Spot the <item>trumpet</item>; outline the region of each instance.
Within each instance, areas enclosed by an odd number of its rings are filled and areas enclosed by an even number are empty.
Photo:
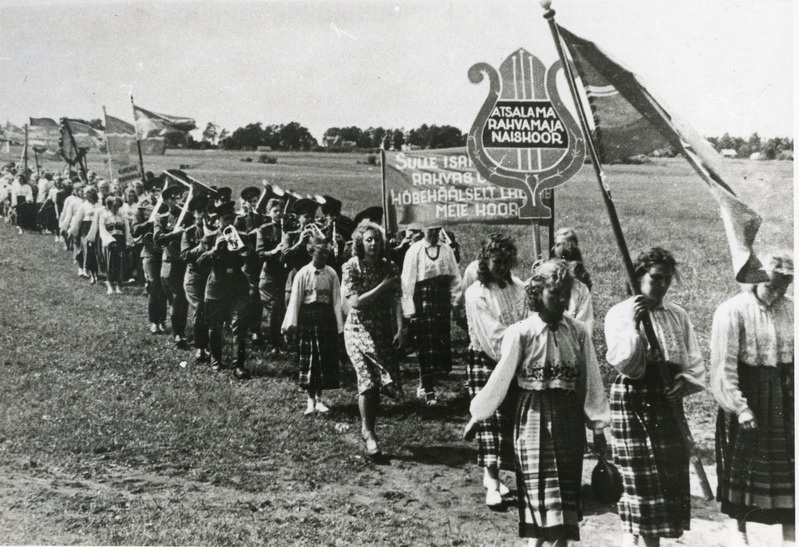
[[[220,240],[224,240],[226,242],[228,250],[232,252],[238,251],[245,247],[245,245],[238,232],[231,224],[223,228],[217,239],[217,245]]]

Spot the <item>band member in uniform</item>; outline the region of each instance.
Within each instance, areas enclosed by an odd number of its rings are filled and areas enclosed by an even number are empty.
[[[164,181],[163,175],[158,177],[148,178],[144,183],[145,191],[139,203],[132,231],[135,238],[141,238],[143,243],[141,254],[142,265],[148,296],[148,317],[150,324],[150,333],[155,334],[163,333],[165,329],[167,306],[166,294],[161,281],[161,274],[162,254],[161,249],[156,246],[153,238],[154,222],[149,219],[161,193]]]
[[[178,202],[186,189],[184,185],[174,184],[163,190],[163,198],[168,208],[168,214],[158,217],[154,227],[154,243],[163,250],[160,276],[170,309],[170,317],[172,332],[176,346],[180,349],[189,349],[185,338],[186,319],[188,310],[188,304],[183,287],[183,283],[186,266],[180,254],[180,248],[183,226],[178,225],[181,209]],[[189,214],[183,220],[184,226],[193,222]]]
[[[281,257],[288,273],[287,278],[285,300],[287,305],[289,300],[294,276],[298,270],[311,261],[311,255],[308,249],[308,244],[310,233],[305,227],[314,221],[316,211],[320,204],[315,201],[307,198],[301,198],[294,203],[289,212],[296,216],[298,223],[296,230],[285,230],[283,235],[284,243]]]
[[[424,238],[410,246],[406,254],[402,272],[402,307],[406,323],[410,325],[416,345],[420,372],[420,384],[416,395],[424,399],[430,407],[438,403],[435,391],[436,375],[449,373],[452,366],[450,325],[452,310],[458,307],[461,294],[462,278],[451,247],[439,241],[441,226],[426,228]]]
[[[201,268],[210,267],[211,271],[205,290],[206,314],[209,330],[209,341],[212,369],[218,371],[225,368],[222,358],[223,338],[223,323],[229,320],[236,343],[236,358],[234,366],[234,378],[239,379],[246,379],[248,374],[245,368],[247,329],[246,317],[249,283],[242,269],[247,256],[246,241],[242,241],[242,247],[237,249],[230,241],[235,238],[235,229],[232,225],[235,219],[234,202],[227,201],[214,208],[219,224],[219,234],[215,242],[211,244],[209,250],[197,257],[197,265]],[[232,236],[227,236],[228,231]]]
[[[189,305],[187,318],[187,322],[192,328],[196,363],[207,362],[209,358],[208,347],[208,327],[206,319],[205,292],[206,286],[210,272],[210,264],[200,265],[197,259],[211,248],[206,244],[209,199],[204,196],[194,196],[189,203],[189,209],[195,220],[194,224],[183,232],[181,243],[181,258],[186,264],[186,271],[184,279],[184,292]]]
[[[265,332],[270,354],[277,354],[283,346],[282,337],[280,330],[285,312],[285,289],[287,273],[285,265],[281,259],[283,248],[283,233],[282,229],[283,209],[283,203],[281,199],[273,198],[267,202],[266,211],[267,215],[266,220],[257,230],[256,252],[263,263],[258,286],[260,298],[266,318]]]
[[[257,240],[257,229],[262,225],[264,218],[256,209],[261,192],[257,187],[251,186],[241,190],[241,196],[244,212],[235,219],[234,226],[240,234],[245,234],[249,241],[247,258],[244,267],[244,272],[250,284],[249,299],[247,316],[248,330],[251,334],[254,345],[260,346],[264,343],[261,333],[261,324],[263,309],[258,286],[262,260],[256,252]]]

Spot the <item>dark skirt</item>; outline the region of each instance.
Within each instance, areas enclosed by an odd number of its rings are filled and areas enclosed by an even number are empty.
[[[450,322],[451,304],[450,283],[448,278],[443,276],[433,278],[416,283],[413,299],[416,311],[416,318],[413,335],[415,339],[421,377],[448,373],[452,369]]]
[[[483,421],[479,422],[476,438],[478,445],[478,453],[477,466],[482,467],[494,467],[511,471],[515,470],[515,463],[513,439],[513,422],[518,394],[515,380],[505,399],[494,415]],[[484,352],[477,352],[470,348],[468,352],[467,373],[470,394],[473,398],[486,384],[496,365]]]
[[[97,242],[95,240],[89,241],[88,234],[90,230],[92,222],[91,220],[83,220],[80,226],[80,230],[79,234],[81,239],[81,245],[83,260],[83,266],[87,273],[92,273],[96,275],[98,272],[97,249]]]
[[[624,532],[647,537],[680,537],[690,526],[690,507],[689,455],[682,441],[677,423],[654,366],[648,366],[644,378],[634,380],[619,374],[612,386],[610,401],[614,459],[622,475],[624,491],[618,505]]]
[[[114,239],[113,243],[104,247],[104,254],[107,267],[107,281],[115,283],[122,284],[122,271],[123,253],[125,253],[125,238],[124,234],[113,235]]]
[[[576,392],[557,389],[534,391],[519,389],[514,431],[519,511],[519,535],[552,541],[562,538],[580,541],[579,522],[583,517],[580,497],[583,455],[585,444],[585,428],[582,405]]]
[[[337,388],[339,384],[338,326],[332,304],[322,304],[314,303],[301,305],[298,316],[299,345],[298,358],[300,387],[310,390],[320,390]]]
[[[719,481],[717,496],[721,504],[721,511],[735,519],[768,524],[794,524],[795,520],[794,401],[793,379],[794,363],[781,364],[777,367],[751,366],[738,362],[739,387],[755,417],[758,427],[754,430],[744,430],[739,427],[737,415],[720,410],[717,418],[716,441],[717,472]]]

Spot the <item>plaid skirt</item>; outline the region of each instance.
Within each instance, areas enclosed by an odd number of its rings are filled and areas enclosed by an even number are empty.
[[[443,276],[416,282],[413,298],[417,317],[413,334],[415,340],[421,377],[450,373],[452,367],[450,327],[451,299],[449,278]]]
[[[338,353],[338,331],[336,319],[332,304],[322,304],[315,303],[301,305],[298,316],[298,355],[299,383],[300,387],[310,390],[320,390],[337,388],[339,384]]]
[[[494,467],[511,471],[515,470],[515,463],[513,439],[513,421],[518,389],[514,380],[505,400],[494,415],[479,423],[476,436],[478,448],[477,466],[482,467]],[[496,365],[484,352],[477,352],[470,348],[467,357],[467,374],[470,395],[474,397],[484,387]]]
[[[622,476],[624,490],[618,506],[624,532],[647,537],[679,537],[690,528],[690,507],[689,455],[682,442],[677,423],[654,367],[649,367],[643,379],[635,380],[619,375],[611,386],[610,397],[614,460]]]
[[[722,512],[733,518],[768,524],[795,524],[794,408],[793,363],[781,364],[777,367],[751,366],[738,362],[739,387],[755,417],[758,427],[754,430],[744,430],[739,427],[737,415],[719,410],[716,433],[717,470],[719,479],[718,494]]]
[[[520,389],[515,419],[515,442],[519,512],[519,537],[532,537],[552,541],[562,538],[579,541],[579,522],[582,518],[580,493],[585,434],[582,405],[576,392],[557,389],[534,391]]]

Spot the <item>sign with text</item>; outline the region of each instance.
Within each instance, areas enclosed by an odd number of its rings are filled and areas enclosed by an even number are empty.
[[[524,193],[517,189],[500,187],[483,178],[472,163],[464,147],[421,151],[386,151],[386,203],[392,224],[406,225],[416,223],[426,226],[472,223],[495,224],[527,224],[530,222],[520,218],[519,212],[525,201]]]
[[[544,196],[576,174],[583,164],[586,144],[578,124],[559,97],[556,79],[562,65],[559,61],[548,68],[537,58],[523,49],[519,49],[503,61],[498,70],[485,63],[477,63],[469,69],[468,76],[474,84],[480,83],[487,75],[489,83],[488,95],[469,132],[467,140],[467,150],[476,170],[495,186],[519,192],[525,197],[518,217],[532,221],[552,218],[552,211],[545,203]]]

